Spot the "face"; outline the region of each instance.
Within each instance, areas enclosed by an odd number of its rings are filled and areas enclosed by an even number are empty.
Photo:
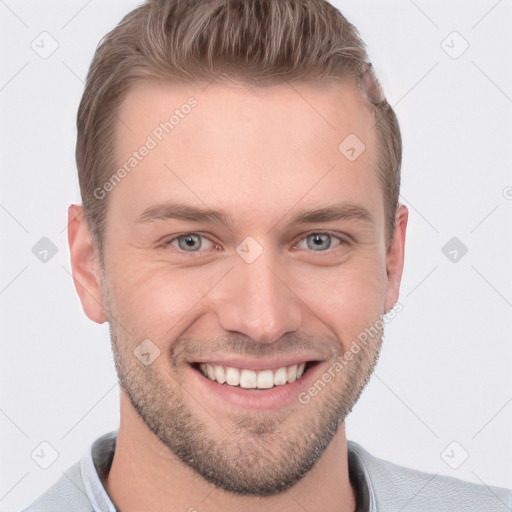
[[[280,493],[300,480],[320,457],[360,395],[378,359],[383,330],[362,344],[357,336],[374,325],[396,301],[401,273],[406,219],[398,222],[398,235],[386,251],[384,203],[377,175],[376,131],[370,109],[348,83],[327,86],[277,85],[254,91],[215,83],[207,86],[141,82],[132,88],[120,110],[116,138],[118,168],[126,167],[104,190],[108,204],[101,300],[108,313],[115,362],[121,386],[136,411],[169,452],[218,487],[237,494],[265,496]],[[86,314],[101,322],[102,310],[83,296]],[[355,153],[338,147],[352,133],[366,146],[355,145]]]

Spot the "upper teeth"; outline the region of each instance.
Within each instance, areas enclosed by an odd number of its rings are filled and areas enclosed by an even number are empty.
[[[304,372],[306,362],[299,365],[294,365],[287,367],[282,367],[276,370],[267,370],[257,371],[245,369],[240,369],[205,363],[201,363],[199,366],[202,373],[207,377],[222,384],[225,383],[232,386],[238,386],[248,389],[254,388],[261,389],[266,389],[281,385],[288,383],[292,383],[302,376]]]

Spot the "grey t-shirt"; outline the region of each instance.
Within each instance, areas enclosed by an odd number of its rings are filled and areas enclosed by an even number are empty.
[[[357,503],[356,512],[396,512],[400,510],[411,512],[507,512],[512,510],[512,491],[508,489],[471,483],[437,473],[431,474],[404,467],[375,457],[354,441],[348,441],[348,454],[349,476],[356,493]],[[97,439],[78,462],[69,468],[57,482],[23,512],[117,512],[102,483],[102,479],[108,474],[114,455],[117,432],[113,431],[104,435]]]

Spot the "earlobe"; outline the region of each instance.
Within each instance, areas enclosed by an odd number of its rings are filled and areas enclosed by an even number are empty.
[[[70,253],[73,281],[84,311],[88,318],[95,322],[100,324],[107,321],[107,316],[102,302],[100,270],[96,255],[91,233],[87,224],[82,206],[78,205],[70,205],[68,209],[68,241]]]
[[[399,297],[399,293],[403,270],[405,248],[406,230],[408,219],[408,210],[406,206],[399,204],[396,214],[395,229],[394,236],[388,249],[386,257],[387,287],[385,309],[386,312],[392,309],[397,302]]]

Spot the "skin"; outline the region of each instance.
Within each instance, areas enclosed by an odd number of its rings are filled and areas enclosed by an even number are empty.
[[[97,324],[109,320],[114,358],[121,386],[121,416],[114,462],[104,484],[115,505],[124,512],[177,510],[240,511],[299,511],[354,511],[357,502],[349,479],[344,419],[358,399],[377,361],[382,339],[382,331],[345,366],[307,405],[295,398],[282,407],[259,409],[228,403],[199,385],[199,376],[187,362],[234,355],[253,360],[306,354],[319,362],[313,370],[320,377],[350,348],[354,339],[397,303],[402,274],[408,210],[401,204],[397,210],[395,231],[391,240],[386,240],[384,202],[376,171],[376,132],[370,107],[350,83],[275,85],[259,90],[238,88],[219,83],[186,85],[141,82],[133,86],[121,107],[116,135],[116,156],[120,167],[155,128],[192,95],[199,104],[109,193],[103,269],[100,264],[80,205],[69,206],[69,240],[73,277],[85,314]],[[136,219],[150,206],[170,200],[229,213],[234,221],[230,228],[212,222],[168,219],[140,224]],[[316,209],[347,201],[365,208],[374,220],[370,224],[354,218],[292,225],[288,222],[298,211]],[[337,148],[350,133],[363,141],[367,149],[352,163]],[[160,355],[147,367],[132,352],[146,338],[160,350]],[[249,264],[235,250],[246,237],[253,237],[264,251]],[[201,233],[202,247],[192,254],[175,237],[189,233]],[[314,246],[310,234],[331,233],[329,248]],[[212,469],[213,478],[204,477]]]

